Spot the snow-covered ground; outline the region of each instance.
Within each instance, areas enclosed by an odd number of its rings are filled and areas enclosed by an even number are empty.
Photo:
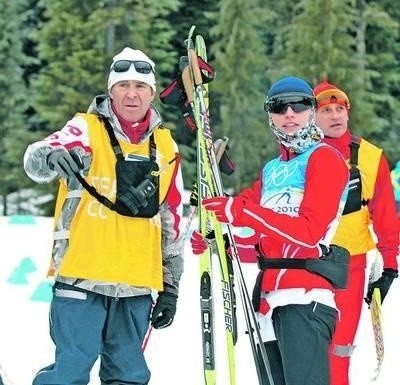
[[[40,217],[0,217],[0,296],[1,301],[0,330],[0,368],[6,373],[9,380],[8,385],[30,385],[35,372],[52,361],[54,349],[48,333],[48,312],[51,282],[45,278],[51,247],[51,233],[52,219]],[[177,315],[172,326],[163,330],[153,330],[146,348],[146,354],[152,374],[150,385],[162,385],[167,383],[177,385],[204,385],[202,372],[201,343],[199,312],[198,262],[187,245],[185,260],[185,270],[182,280]],[[400,373],[397,356],[400,344],[400,280],[395,280],[389,295],[385,300],[383,312],[384,319],[385,359],[381,373],[375,382],[371,381],[376,363],[371,324],[367,307],[365,305],[356,342],[357,347],[353,356],[351,372],[351,385],[389,385],[397,383]],[[257,383],[248,337],[245,333],[245,326],[240,303],[238,303],[239,329],[239,338],[235,349],[237,385],[252,385]],[[223,325],[219,323],[217,342],[217,385],[229,385],[225,358]],[[248,287],[251,288],[256,272],[254,265],[242,265],[242,269],[248,280]],[[93,370],[90,385],[98,385],[97,364]],[[220,299],[216,296],[217,306]]]

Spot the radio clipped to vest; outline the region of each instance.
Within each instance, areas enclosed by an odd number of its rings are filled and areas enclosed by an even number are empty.
[[[152,134],[149,139],[150,147],[150,159],[133,161],[125,159],[118,141],[115,135],[112,127],[108,120],[104,118],[103,120],[108,133],[113,150],[117,158],[116,167],[117,190],[116,195],[116,201],[112,209],[122,215],[134,217],[150,218],[157,214],[159,209],[159,168],[156,162],[156,146]]]
[[[143,217],[147,218],[155,216],[159,209],[159,180],[158,173],[159,169],[157,163],[151,161],[129,161],[119,158],[116,163],[117,190],[116,194],[115,209],[120,215]]]

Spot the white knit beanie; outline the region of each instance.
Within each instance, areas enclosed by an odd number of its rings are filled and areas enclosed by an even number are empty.
[[[134,80],[143,82],[151,86],[154,91],[156,91],[156,84],[154,71],[155,63],[145,54],[142,51],[133,49],[126,46],[122,51],[113,57],[113,61],[110,67],[110,71],[108,79],[108,90],[110,90],[113,85],[120,81],[130,80]],[[153,71],[147,74],[140,73],[136,71],[135,67],[131,64],[128,70],[124,72],[116,72],[112,70],[114,63],[119,60],[140,61],[144,61],[148,63],[152,66]]]

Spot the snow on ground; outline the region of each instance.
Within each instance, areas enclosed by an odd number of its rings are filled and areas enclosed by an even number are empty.
[[[0,336],[0,374],[2,369],[9,379],[8,385],[30,385],[36,371],[52,362],[54,348],[48,334],[48,314],[51,281],[45,278],[51,247],[51,233],[52,219],[40,217],[0,217],[0,291],[1,295]],[[185,259],[185,271],[182,279],[177,315],[171,327],[163,330],[152,330],[146,349],[146,356],[153,375],[149,385],[162,385],[166,383],[177,385],[204,385],[202,370],[199,300],[199,288],[198,261],[191,254],[188,244]],[[400,314],[400,279],[394,282],[389,295],[385,300],[384,309],[385,361],[379,377],[375,382],[371,381],[376,363],[371,324],[367,307],[364,306],[361,324],[357,336],[351,371],[351,385],[390,385],[398,382],[399,374],[397,355],[400,338],[399,318]],[[238,297],[239,340],[235,348],[237,385],[257,384],[257,380],[240,302]],[[217,325],[216,355],[217,361],[217,385],[229,385],[224,346],[224,333],[221,321]],[[251,290],[256,272],[255,266],[243,263],[242,268]],[[90,385],[99,385],[97,374],[98,366],[94,365]],[[217,317],[222,320],[219,297],[217,292],[215,297]],[[215,286],[219,285],[218,277],[215,277]]]

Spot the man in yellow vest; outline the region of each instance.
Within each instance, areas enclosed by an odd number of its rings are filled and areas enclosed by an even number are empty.
[[[152,104],[156,94],[155,63],[142,51],[126,47],[112,59],[108,79],[108,94],[95,97],[87,113],[78,113],[60,130],[28,147],[24,159],[24,168],[29,177],[40,184],[60,180],[56,204],[53,253],[49,271],[55,278],[50,313],[50,334],[56,346],[55,362],[39,371],[33,381],[33,385],[66,384],[88,384],[93,364],[100,358],[100,380],[102,384],[148,384],[151,375],[143,353],[143,343],[150,324],[155,328],[167,327],[172,323],[176,309],[179,283],[183,267],[183,241],[182,208],[183,185],[178,150],[169,130],[161,126],[161,118]],[[158,292],[154,307],[152,293]]]
[[[350,173],[349,190],[346,205],[335,236],[332,242],[348,249],[350,253],[350,273],[347,289],[336,291],[335,298],[340,315],[332,341],[330,357],[331,369],[331,385],[348,385],[350,356],[354,348],[353,344],[360,317],[364,294],[366,254],[369,250],[376,248],[382,256],[384,265],[382,276],[375,282],[369,285],[366,297],[367,302],[371,301],[372,292],[375,287],[380,289],[382,301],[387,294],[392,282],[398,275],[397,257],[399,248],[399,222],[396,216],[396,208],[388,163],[381,149],[362,138],[352,136],[348,126],[350,102],[345,92],[324,80],[314,88],[317,104],[316,123],[324,132],[324,141],[337,149],[347,161]],[[373,240],[371,224],[377,240]]]

